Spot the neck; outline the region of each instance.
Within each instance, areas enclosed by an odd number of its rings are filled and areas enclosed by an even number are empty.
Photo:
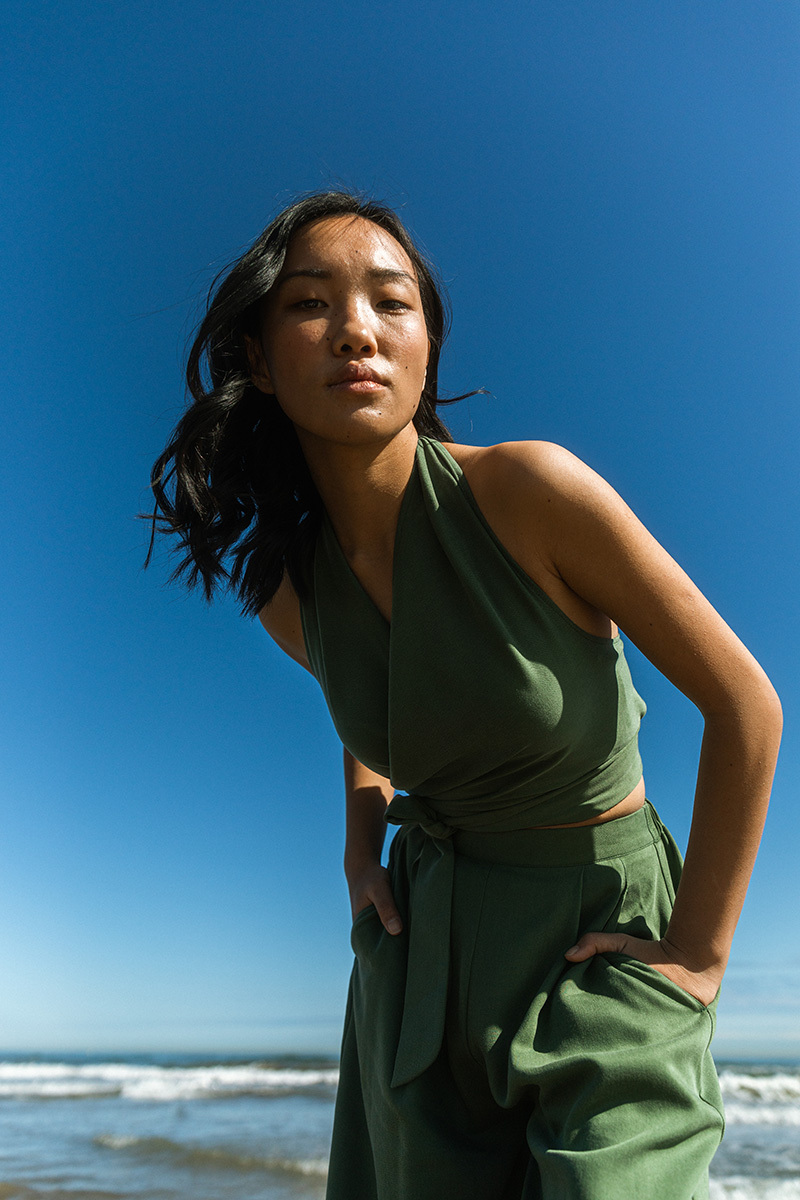
[[[335,444],[319,441],[298,429],[298,437],[312,477],[332,524],[340,545],[348,559],[364,554],[391,553],[402,499],[413,469],[418,437],[415,427],[410,424],[388,441],[363,445]]]

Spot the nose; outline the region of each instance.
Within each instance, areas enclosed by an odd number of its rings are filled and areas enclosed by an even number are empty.
[[[333,350],[338,355],[355,355],[359,357],[373,357],[377,352],[377,341],[375,332],[363,307],[356,303],[350,303],[343,309],[340,324],[333,336]]]

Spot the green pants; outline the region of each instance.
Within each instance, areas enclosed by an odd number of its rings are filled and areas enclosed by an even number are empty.
[[[427,832],[413,821],[400,830],[391,848],[390,869],[396,899],[405,919],[404,932],[394,937],[385,932],[373,906],[358,914],[352,932],[355,960],[345,1025],[327,1200],[697,1200],[708,1195],[708,1165],[724,1129],[721,1098],[709,1046],[714,1027],[713,1004],[708,1009],[654,969],[622,954],[598,955],[578,965],[564,960],[564,952],[587,930],[620,930],[639,937],[659,938],[667,925],[681,865],[677,849],[649,804],[630,817],[578,829],[488,834]]]

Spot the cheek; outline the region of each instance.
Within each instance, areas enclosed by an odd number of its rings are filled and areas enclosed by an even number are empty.
[[[303,376],[305,367],[310,366],[313,354],[320,346],[324,347],[328,340],[323,329],[315,328],[312,322],[301,326],[276,330],[270,339],[265,343],[268,365],[273,373],[281,377],[299,378]]]
[[[404,369],[404,376],[415,379],[422,376],[426,370],[429,353],[429,343],[426,327],[408,329],[399,334],[395,343],[395,352]]]

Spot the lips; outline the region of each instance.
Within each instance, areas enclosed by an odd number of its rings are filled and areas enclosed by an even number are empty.
[[[347,387],[360,385],[356,390],[371,390],[375,388],[385,386],[385,382],[376,372],[366,365],[349,363],[338,371],[331,380],[328,386],[332,387],[343,386]]]

